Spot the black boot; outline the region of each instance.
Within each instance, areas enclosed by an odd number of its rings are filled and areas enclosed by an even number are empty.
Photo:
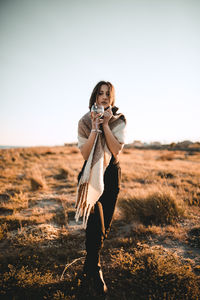
[[[103,273],[101,269],[97,270],[99,271],[96,271],[92,277],[93,285],[94,285],[94,289],[98,295],[106,295],[108,291],[108,289],[105,282],[103,277]]]
[[[102,269],[99,267],[100,268],[92,272],[83,272],[82,279],[82,285],[84,285],[90,292],[91,293],[96,295],[94,296],[103,296],[107,294],[108,290],[108,289],[104,280],[103,275]]]
[[[97,295],[104,295],[107,293],[108,289],[104,280],[103,275],[103,274],[100,263],[100,256],[97,252],[95,256],[93,252],[92,255],[87,255],[85,261],[83,269],[83,272],[85,280],[87,283]]]

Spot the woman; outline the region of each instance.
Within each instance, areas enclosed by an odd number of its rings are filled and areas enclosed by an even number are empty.
[[[106,294],[107,288],[103,276],[100,264],[100,251],[103,246],[103,242],[109,232],[114,211],[120,187],[120,183],[121,171],[119,163],[119,155],[124,145],[126,121],[124,115],[116,113],[118,108],[114,106],[115,102],[115,93],[113,85],[109,82],[104,81],[100,81],[94,88],[90,98],[89,105],[90,111],[81,118],[78,125],[78,146],[85,161],[82,169],[78,177],[78,184],[76,204],[76,220],[78,221],[79,217],[83,215],[83,223],[86,229],[86,255],[83,272],[98,294]],[[93,104],[102,105],[104,108],[103,118],[100,118],[100,114],[94,114],[91,110]]]

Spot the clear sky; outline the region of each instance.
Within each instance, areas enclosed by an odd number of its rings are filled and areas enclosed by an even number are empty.
[[[200,112],[200,0],[140,0],[136,1],[132,0],[83,0],[0,0],[0,145],[19,145],[23,146],[56,145],[77,141],[77,123],[81,116],[88,111],[89,98],[94,87],[99,80],[107,80],[114,84],[116,92],[116,104],[127,117],[127,143],[136,140],[146,141],[175,142],[185,140],[200,141],[200,133],[199,118]]]

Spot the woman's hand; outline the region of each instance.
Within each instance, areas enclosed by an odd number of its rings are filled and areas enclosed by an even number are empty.
[[[119,143],[119,141],[115,137],[112,132],[110,128],[108,123],[111,118],[113,117],[113,113],[112,112],[111,107],[104,112],[104,116],[103,129],[106,141],[106,143],[110,151],[118,162],[118,156],[123,147],[123,144]]]
[[[107,125],[110,119],[112,118],[113,114],[111,108],[108,108],[105,112],[104,110],[104,114],[103,125]]]
[[[99,129],[100,124],[101,124],[105,121],[102,119],[100,119],[101,114],[100,113],[98,114],[94,112],[91,112],[92,129]]]

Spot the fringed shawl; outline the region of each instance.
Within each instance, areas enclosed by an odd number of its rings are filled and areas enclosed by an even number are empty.
[[[104,133],[97,133],[92,149],[89,156],[82,174],[78,183],[76,197],[76,212],[75,217],[76,221],[83,216],[83,226],[86,227],[88,218],[91,210],[102,194],[104,189],[104,183],[103,179],[105,170],[109,164],[112,155],[107,146],[105,140]],[[113,134],[117,139],[120,143],[125,144],[125,136],[126,120],[123,114],[115,114],[118,108],[114,107],[112,109],[114,115],[112,117],[109,121],[109,126]],[[79,148],[84,145],[88,138],[90,134],[92,127],[90,112],[88,112],[81,118],[78,124],[78,146]]]

